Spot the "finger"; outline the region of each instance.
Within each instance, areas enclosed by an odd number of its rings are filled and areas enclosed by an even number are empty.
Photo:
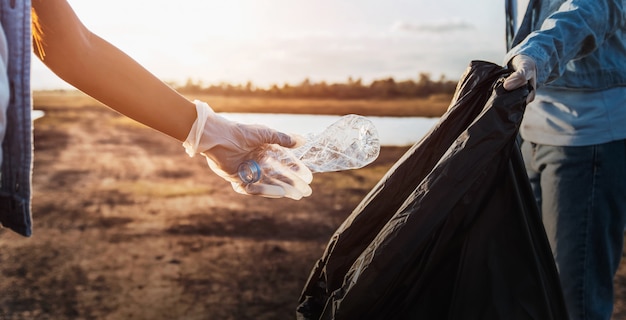
[[[528,96],[527,97],[526,102],[527,104],[531,102],[535,99],[535,91],[534,89],[530,91]]]
[[[283,177],[269,177],[257,183],[260,189],[265,191],[266,193],[265,189],[280,187],[284,193],[284,197],[293,199],[298,200],[313,193],[309,185],[304,183],[300,183],[296,181],[285,182]]]
[[[307,182],[303,181],[296,173],[289,170],[278,173],[276,172],[272,174],[265,174],[262,178],[258,183],[268,185],[276,185],[280,187],[285,190],[285,196],[294,199],[299,199],[304,196],[308,196],[312,194],[312,190]]]
[[[311,171],[302,161],[298,160],[293,162],[289,165],[289,169],[298,179],[303,181],[304,183],[309,184],[312,182],[313,178],[312,172]]]
[[[292,194],[296,195],[300,198],[309,196],[312,194],[312,190],[309,184],[298,177],[294,176],[287,182],[283,180],[277,179],[284,190],[285,189],[286,194]]]
[[[536,77],[532,77],[530,83],[532,88],[528,98],[529,98],[529,103],[534,100],[535,96],[535,91],[537,87],[536,81]]]
[[[294,141],[295,139],[295,144],[288,148],[297,148],[302,146],[306,144],[307,143],[307,139],[303,136],[298,134],[290,134],[290,136]]]
[[[511,91],[521,87],[528,83],[528,79],[527,79],[522,71],[519,70],[509,75],[505,80],[503,84],[504,89]]]
[[[271,143],[277,144],[281,146],[289,148],[293,147],[297,144],[297,140],[292,138],[290,135],[280,132],[274,131],[272,135],[271,136]]]
[[[265,127],[259,127],[259,131],[258,133],[263,143],[272,144],[277,144],[281,146],[289,148],[293,147],[297,144],[297,140],[292,137],[291,135],[281,132]]]
[[[282,198],[288,196],[285,191],[281,186],[277,185],[266,184],[260,183],[248,184],[244,184],[240,182],[232,182],[232,186],[234,190],[238,193],[246,195],[262,196],[268,198]]]
[[[301,191],[297,189],[290,185],[278,180],[267,179],[263,182],[259,182],[242,186],[247,194],[256,195],[271,198],[280,198],[284,197],[289,198],[296,200],[301,199],[304,195]]]
[[[257,195],[270,198],[281,198],[287,196],[285,190],[281,186],[275,185],[271,185],[260,183],[252,183],[254,184],[240,185],[246,193],[252,195]]]
[[[291,157],[280,160],[281,159],[267,159],[267,167],[263,174],[269,177],[278,177],[283,176],[285,177],[284,182],[291,183],[287,180],[301,181],[307,184],[311,183],[313,178],[312,173],[310,170],[302,161],[295,157]]]
[[[246,186],[243,183],[234,181],[232,181],[231,184],[234,191],[240,194],[248,195],[252,195],[246,190]]]
[[[238,192],[245,194],[258,195],[271,198],[276,198],[285,197],[297,200],[301,199],[304,196],[309,196],[312,192],[310,186],[299,178],[295,173],[289,170],[284,170],[280,172],[270,170],[266,170],[258,182],[250,184],[243,184],[241,181],[233,182],[233,189]]]

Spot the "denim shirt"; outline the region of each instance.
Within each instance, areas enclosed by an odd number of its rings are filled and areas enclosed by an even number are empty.
[[[32,232],[31,203],[31,191],[33,148],[31,111],[32,107],[30,84],[31,32],[31,0],[0,0],[0,21],[6,37],[8,48],[8,77],[10,97],[6,117],[6,130],[2,146],[3,159],[0,174],[0,224],[24,236],[30,236]]]
[[[624,0],[530,0],[520,25],[516,24],[515,10],[518,6],[515,0],[507,0],[507,48],[511,48],[505,57],[505,63],[519,53],[533,58],[537,65],[537,94],[535,100],[527,106],[520,130],[522,138],[531,142],[554,146],[588,146],[626,139],[626,72],[626,41],[624,32],[626,23]]]
[[[537,85],[560,88],[597,90],[626,85],[626,39],[624,35],[626,24],[625,0],[531,0],[519,30],[513,38],[511,27],[507,26],[507,37],[510,41],[509,46],[513,47],[507,54],[504,61],[508,61],[515,55],[522,54],[533,58],[537,65]],[[507,21],[513,20],[510,16]]]

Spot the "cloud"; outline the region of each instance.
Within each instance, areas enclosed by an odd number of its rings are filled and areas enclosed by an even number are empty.
[[[443,21],[434,21],[426,23],[422,23],[418,24],[404,21],[399,21],[395,23],[392,27],[392,31],[396,31],[416,33],[445,33],[457,31],[463,31],[472,29],[476,28],[472,24],[466,21],[460,20],[447,20]]]
[[[292,36],[269,36],[251,40],[213,36],[200,37],[196,42],[170,41],[165,47],[159,40],[160,34],[143,37],[149,42],[123,43],[127,51],[149,70],[163,80],[184,83],[187,79],[202,80],[204,84],[215,84],[223,81],[240,84],[249,81],[261,87],[284,83],[297,84],[308,78],[312,81],[345,82],[348,77],[359,78],[365,83],[392,76],[397,80],[416,79],[420,73],[428,73],[437,78],[442,75],[449,79],[459,79],[471,60],[483,60],[500,62],[504,54],[504,41],[497,35],[480,31],[477,27],[468,32],[426,32],[417,36],[407,36],[389,33],[349,35],[339,33]],[[40,73],[40,68],[34,68],[34,87],[51,87]]]
[[[347,37],[305,37],[290,39],[269,39],[256,46],[231,52],[230,57],[237,57],[236,61],[227,57],[221,58],[222,64],[232,66],[231,74],[250,74],[256,84],[265,85],[269,82],[281,83],[285,81],[291,83],[298,83],[306,78],[316,81],[345,81],[347,77],[360,78],[366,83],[376,79],[392,76],[397,79],[414,79],[422,72],[429,73],[435,77],[443,75],[450,79],[457,79],[465,70],[471,60],[479,59],[499,62],[502,56],[500,38],[481,37],[480,35],[469,37],[463,34],[447,34],[443,36],[418,39],[414,37],[365,36]],[[240,65],[237,61],[249,61],[245,69],[237,70]]]
[[[261,87],[285,83],[296,84],[308,77],[311,81],[344,82],[348,77],[359,78],[365,83],[390,76],[396,79],[416,79],[419,73],[429,73],[436,78],[443,74],[449,79],[457,79],[465,70],[469,62],[476,59],[499,62],[503,55],[504,45],[501,38],[480,32],[474,29],[469,37],[467,32],[436,33],[423,36],[400,36],[387,34],[347,35],[338,34],[328,35],[304,35],[297,37],[268,37],[251,41],[242,41],[230,39],[206,38],[193,45],[185,45],[188,50],[180,50],[184,45],[174,45],[169,52],[168,47],[154,48],[150,56],[139,56],[143,64],[163,79],[184,82],[186,78],[200,79],[205,83],[218,83],[222,81],[233,83],[244,83],[249,80]]]

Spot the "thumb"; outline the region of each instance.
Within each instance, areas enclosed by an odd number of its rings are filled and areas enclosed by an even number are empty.
[[[275,141],[277,141],[274,143],[281,145],[281,146],[290,148],[295,146],[297,142],[297,140],[295,139],[290,135],[280,132],[276,132],[277,137]]]
[[[509,75],[505,80],[503,84],[504,89],[508,90],[510,91],[521,87],[527,84],[530,79],[530,78],[523,69],[519,69]]]
[[[267,129],[263,135],[263,139],[265,143],[273,144],[277,144],[284,147],[291,148],[295,146],[298,140],[288,134],[271,129]]]
[[[503,84],[504,89],[510,91],[517,89],[524,86],[530,81],[531,88],[526,101],[528,103],[532,102],[535,98],[535,85],[534,78],[525,76],[526,73],[522,70],[518,70],[508,76],[505,80]]]

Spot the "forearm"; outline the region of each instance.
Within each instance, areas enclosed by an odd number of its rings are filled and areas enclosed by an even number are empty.
[[[41,57],[43,62],[62,79],[111,108],[133,119],[179,140],[184,141],[196,117],[195,105],[153,75],[123,52],[85,28],[65,0],[32,0],[43,31],[42,46],[45,55]]]

